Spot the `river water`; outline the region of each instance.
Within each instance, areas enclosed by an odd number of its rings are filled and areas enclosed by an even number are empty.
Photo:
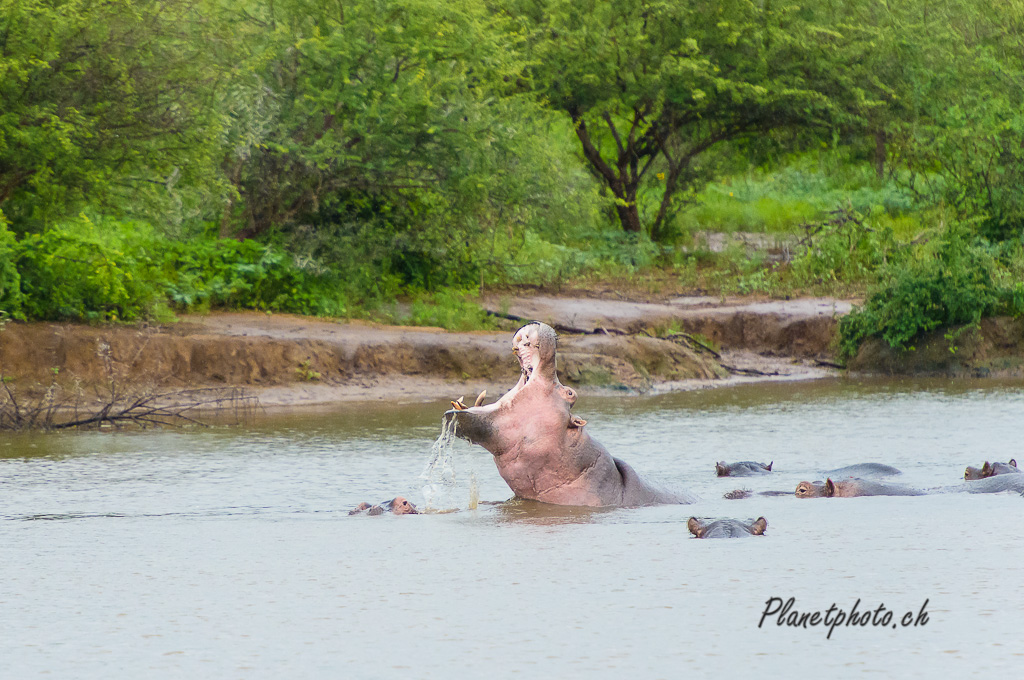
[[[775,677],[803,671],[830,677],[1014,677],[1023,667],[1024,498],[1013,494],[799,500],[791,496],[724,500],[721,494],[735,488],[792,490],[801,479],[822,479],[821,471],[856,462],[884,462],[904,470],[900,481],[920,487],[957,483],[966,465],[1023,456],[1024,388],[1018,383],[819,381],[745,386],[644,398],[581,398],[576,408],[594,437],[649,478],[698,493],[697,505],[596,511],[525,504],[487,504],[510,497],[488,454],[461,441],[454,448],[455,504],[469,506],[469,475],[477,476],[482,504],[475,510],[413,516],[348,516],[353,505],[403,495],[422,505],[420,476],[439,430],[444,404],[347,405],[315,412],[265,415],[244,426],[157,432],[1,436],[0,463],[0,678],[584,678]],[[791,611],[806,613],[836,608],[896,612],[888,625],[857,627],[781,627],[761,614],[772,597],[795,598]],[[685,527],[689,516],[768,519],[767,535],[736,540],[693,540]],[[773,476],[733,481],[714,477],[715,460],[775,460]]]

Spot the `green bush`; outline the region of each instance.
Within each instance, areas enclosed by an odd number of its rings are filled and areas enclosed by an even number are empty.
[[[347,304],[338,280],[329,274],[313,275],[298,267],[291,255],[278,248],[261,244],[251,240],[203,240],[195,242],[171,244],[163,265],[165,279],[164,290],[173,304],[182,309],[207,309],[214,307],[255,309],[327,316],[341,316],[346,314]]]
[[[153,243],[147,248],[138,243],[111,245],[108,237],[102,234],[89,219],[83,216],[78,220],[52,228],[41,234],[26,234],[16,245],[16,261],[19,272],[24,314],[27,318],[53,320],[74,319],[92,321],[128,321],[147,317],[162,297],[157,265],[158,250]],[[135,225],[127,223],[119,225],[124,232],[131,233]]]
[[[0,211],[0,319],[7,317],[23,318],[22,309],[23,298],[20,288],[20,277],[16,265],[16,241],[14,235],[8,231],[2,211]]]
[[[840,320],[840,352],[846,358],[853,356],[863,341],[873,337],[883,338],[893,349],[905,350],[921,335],[937,328],[978,323],[981,318],[997,314],[1024,314],[1024,291],[1019,281],[1013,281],[997,257],[998,252],[985,242],[967,240],[963,227],[953,226],[933,248],[925,249],[918,258],[897,267],[890,265],[883,270],[882,281],[862,306]]]
[[[470,293],[446,290],[430,295],[423,295],[412,303],[409,317],[403,320],[411,325],[426,326],[436,326],[455,331],[493,329],[498,327],[497,323],[477,304],[468,299]]]
[[[332,272],[310,272],[297,265],[293,257],[280,248],[253,242],[200,237],[188,242],[172,241],[145,224],[84,216],[63,222],[40,234],[27,234],[18,241],[5,229],[0,229],[0,309],[19,318],[54,320],[129,321],[162,316],[169,304],[180,310],[207,310],[214,307],[254,309],[331,316],[346,315],[347,303],[339,277]]]
[[[838,223],[830,225],[809,240],[805,248],[792,262],[792,273],[797,285],[811,285],[870,280],[882,266],[888,263],[893,255],[899,255],[892,228],[883,222],[880,226],[873,226],[863,215],[850,211],[838,214]]]

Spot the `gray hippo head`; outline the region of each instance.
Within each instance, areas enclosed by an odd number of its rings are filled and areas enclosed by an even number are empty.
[[[710,520],[691,517],[687,524],[689,531],[697,538],[718,538],[741,537],[751,535],[763,535],[767,527],[767,520],[763,517],[744,522],[732,519],[726,519]]]
[[[729,476],[746,476],[766,474],[772,472],[773,461],[766,465],[755,461],[742,461],[730,464],[723,461],[716,463],[716,475],[720,477]]]
[[[965,469],[964,480],[978,480],[1002,474],[1018,473],[1020,472],[1015,459],[1011,459],[1006,463],[999,462],[993,463],[986,461],[980,469],[970,466]]]

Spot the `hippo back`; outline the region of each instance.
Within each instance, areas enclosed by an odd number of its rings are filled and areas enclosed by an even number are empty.
[[[894,476],[903,474],[900,470],[894,467],[877,463],[863,463],[846,466],[827,472],[826,476],[837,478],[856,478],[875,477]]]

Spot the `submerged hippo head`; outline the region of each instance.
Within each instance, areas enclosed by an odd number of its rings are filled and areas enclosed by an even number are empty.
[[[366,502],[362,502],[349,512],[349,515],[359,514],[363,512],[372,516],[383,515],[386,511],[396,515],[415,514],[419,514],[415,506],[403,497],[395,497],[395,498],[377,505],[372,505]]]
[[[803,481],[798,484],[795,491],[796,498],[809,498],[833,496],[835,492],[835,486],[830,478],[826,483]]]
[[[576,391],[559,383],[556,368],[556,333],[549,325],[534,321],[522,327],[513,336],[511,348],[521,366],[519,380],[511,390],[494,403],[469,407],[459,404],[445,414],[446,422],[454,421],[456,435],[482,447],[493,454],[499,473],[519,498],[559,504],[593,506],[642,505],[663,502],[682,502],[678,496],[661,492],[643,482],[629,466],[614,458],[585,431],[586,421],[570,412],[577,400]]]
[[[403,497],[395,497],[384,505],[395,515],[415,514],[419,514],[415,506]]]
[[[964,480],[977,480],[986,478],[1001,474],[1016,473],[1020,472],[1015,459],[1011,459],[1006,463],[997,462],[995,463],[990,463],[986,460],[980,469],[970,466],[965,469]]]
[[[773,461],[766,465],[755,461],[742,461],[730,464],[723,461],[716,463],[716,473],[718,477],[731,476],[746,476],[766,474],[772,472]]]
[[[854,478],[842,480],[835,482],[829,477],[824,483],[818,482],[800,482],[794,494],[799,498],[826,497],[895,496],[910,496],[925,495],[924,491],[900,484]]]
[[[687,524],[689,531],[697,538],[717,538],[740,537],[751,535],[763,535],[767,527],[767,522],[764,517],[760,517],[755,520],[748,520],[744,522],[732,519],[726,519],[710,520],[691,517]]]

